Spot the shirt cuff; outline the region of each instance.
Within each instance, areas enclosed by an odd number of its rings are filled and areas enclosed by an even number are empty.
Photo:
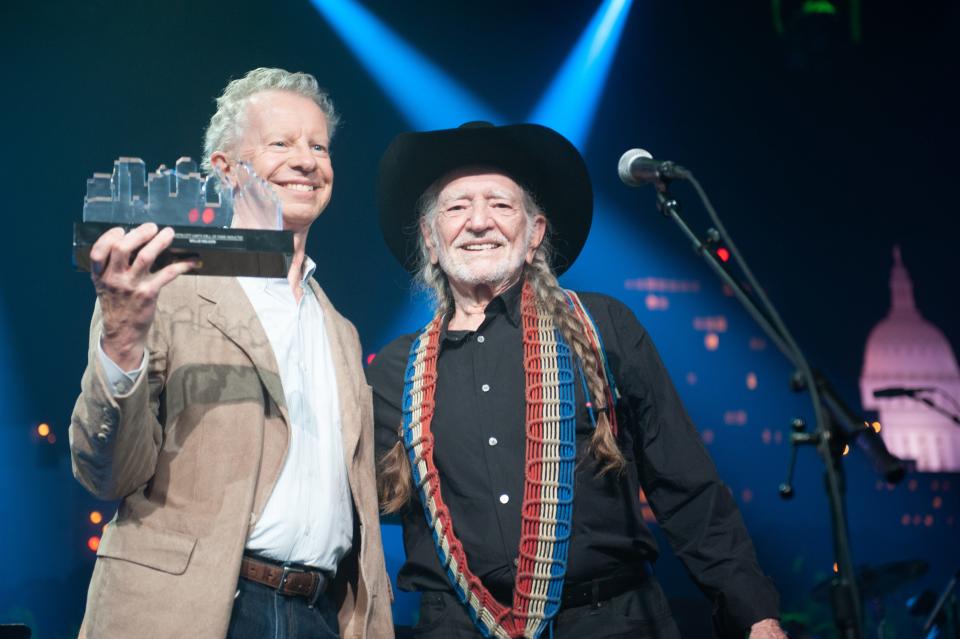
[[[138,368],[130,371],[123,371],[104,351],[102,347],[102,336],[98,341],[98,348],[100,360],[112,393],[114,397],[125,395],[133,388],[146,366],[148,356],[145,348],[142,359]]]

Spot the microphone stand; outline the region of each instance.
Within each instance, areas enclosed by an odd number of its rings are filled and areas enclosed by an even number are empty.
[[[915,393],[909,393],[907,397],[926,406],[932,410],[948,418],[956,425],[960,426],[960,415],[955,414],[941,407],[927,397],[919,396]]]
[[[680,204],[669,190],[669,180],[661,178],[657,185],[657,206],[661,213],[674,221],[691,242],[695,251],[728,287],[751,316],[797,370],[794,376],[794,390],[809,390],[816,419],[816,431],[806,434],[804,420],[794,419],[791,440],[791,454],[787,480],[780,488],[781,497],[788,498],[794,493],[791,483],[798,445],[814,445],[823,462],[826,488],[829,501],[836,566],[836,575],[832,584],[831,599],[836,627],[843,639],[861,639],[863,635],[862,605],[853,564],[845,505],[845,481],[842,463],[843,452],[848,442],[858,439],[866,443],[860,447],[874,460],[875,467],[887,469],[887,481],[898,481],[903,475],[902,463],[887,452],[880,439],[879,447],[886,456],[876,457],[878,436],[871,427],[866,428],[842,402],[831,384],[820,375],[815,377],[798,347],[772,310],[773,318],[761,310],[710,250],[710,245],[720,239],[720,232],[710,229],[706,243],[697,236],[680,216]],[[709,202],[692,175],[688,175],[710,209]]]
[[[927,617],[922,630],[923,637],[927,637],[937,621],[949,598],[957,586],[960,575],[959,569],[948,582],[936,603]],[[956,619],[954,617],[953,622],[954,627],[953,632],[954,636],[959,636]]]

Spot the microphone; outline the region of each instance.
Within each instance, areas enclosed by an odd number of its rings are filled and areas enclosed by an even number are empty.
[[[906,396],[911,397],[918,393],[928,392],[932,392],[934,389],[930,387],[918,387],[914,388],[900,387],[887,387],[889,388],[878,389],[873,392],[873,396],[876,398],[889,398]]]
[[[647,183],[661,183],[675,179],[687,179],[690,175],[688,170],[670,161],[663,161],[655,160],[649,152],[643,149],[636,148],[626,151],[621,157],[618,164],[618,171],[620,179],[628,186],[634,187],[641,186]]]

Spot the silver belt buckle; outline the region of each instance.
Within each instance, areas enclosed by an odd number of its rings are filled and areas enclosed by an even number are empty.
[[[314,608],[321,595],[324,593],[329,579],[325,572],[318,570],[309,570],[293,567],[287,564],[282,564],[282,570],[281,579],[276,591],[284,595],[283,590],[290,574],[300,573],[301,574],[311,573],[317,575],[317,581],[314,593],[310,596],[305,598],[307,599],[309,608]]]
[[[288,578],[291,573],[302,573],[306,571],[298,568],[294,568],[285,563],[282,566],[282,572],[280,582],[276,589],[280,594],[284,594],[283,589],[287,582]]]

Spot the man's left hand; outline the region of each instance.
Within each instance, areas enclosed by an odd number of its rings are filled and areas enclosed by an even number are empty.
[[[788,639],[787,635],[780,626],[776,619],[769,618],[760,621],[752,625],[749,635],[749,639]]]

